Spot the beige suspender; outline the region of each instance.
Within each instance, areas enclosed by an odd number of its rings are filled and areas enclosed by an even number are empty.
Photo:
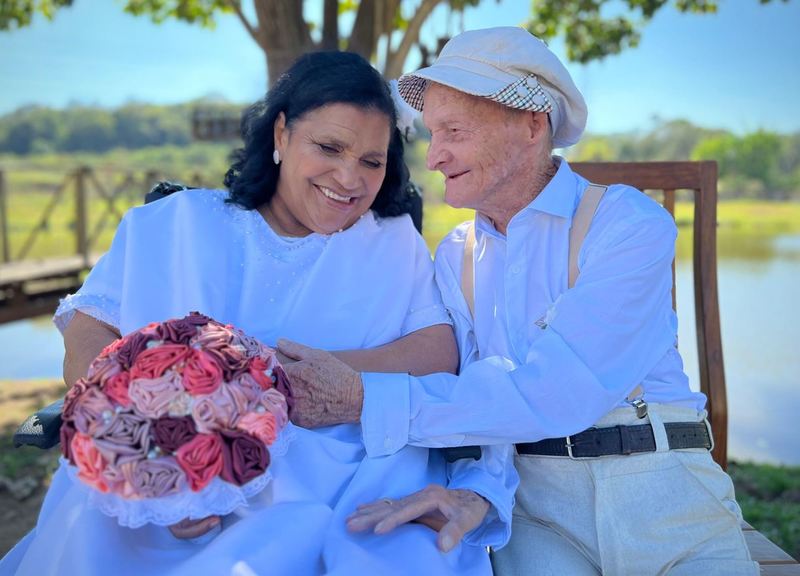
[[[578,256],[584,240],[601,199],[608,187],[594,184],[590,184],[587,188],[583,195],[573,218],[569,239],[569,254],[568,261],[569,265],[568,276],[568,288],[573,288],[579,274],[578,263]]]
[[[568,288],[573,288],[579,275],[578,256],[584,240],[596,211],[607,187],[590,183],[583,195],[574,216],[569,238],[568,277]],[[467,303],[471,315],[474,319],[474,250],[476,242],[474,222],[469,222],[464,247],[461,281],[462,293]],[[636,408],[639,418],[643,418],[647,414],[646,405],[639,396],[644,392],[640,384],[627,396],[627,400]]]
[[[467,235],[465,241],[461,279],[462,294],[464,295],[472,318],[475,316],[474,309],[474,250],[476,241],[475,236],[474,221],[468,224]]]
[[[569,261],[568,287],[572,289],[578,276],[578,255],[600,201],[607,187],[594,184],[590,184],[583,195],[574,216],[569,239]],[[474,250],[476,241],[475,236],[474,222],[469,222],[464,247],[461,281],[462,292],[467,302],[470,313],[474,318]]]

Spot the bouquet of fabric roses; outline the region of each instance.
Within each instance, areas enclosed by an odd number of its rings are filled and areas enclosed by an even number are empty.
[[[125,526],[137,527],[149,522],[167,526],[183,519],[227,514],[268,485],[269,445],[285,450],[286,439],[275,444],[286,423],[291,393],[274,351],[230,325],[223,325],[195,311],[184,318],[149,325],[112,343],[92,362],[86,377],[78,381],[67,393],[62,412],[61,444],[71,477],[91,488],[90,501]]]

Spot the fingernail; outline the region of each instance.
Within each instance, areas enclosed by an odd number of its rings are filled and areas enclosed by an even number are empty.
[[[453,548],[454,544],[452,537],[446,535],[441,538],[441,547],[442,551],[447,552]]]
[[[387,532],[388,532],[387,525],[384,521],[380,521],[375,527],[374,532],[377,534],[383,534]]]

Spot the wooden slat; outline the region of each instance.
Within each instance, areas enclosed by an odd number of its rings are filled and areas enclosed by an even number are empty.
[[[796,564],[796,561],[787,553],[756,530],[747,530],[743,532],[753,560],[763,565],[770,564]]]
[[[788,564],[776,565],[760,565],[760,574],[763,576],[800,576],[800,564]]]

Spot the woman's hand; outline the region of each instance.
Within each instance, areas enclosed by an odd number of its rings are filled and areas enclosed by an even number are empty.
[[[423,524],[438,532],[437,545],[442,552],[448,552],[458,544],[466,533],[480,525],[487,513],[490,505],[483,497],[469,490],[455,489],[447,489],[438,485],[431,485],[422,490],[400,499],[392,499],[384,498],[374,502],[360,506],[346,521],[348,530],[355,532],[370,530],[377,534],[386,534],[400,525],[411,522]]]

